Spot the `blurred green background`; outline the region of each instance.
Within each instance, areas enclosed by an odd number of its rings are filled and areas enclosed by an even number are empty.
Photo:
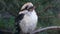
[[[60,0],[0,0],[0,29],[10,30],[14,32],[15,30],[14,31],[15,27],[14,29],[15,18],[18,14],[18,12],[19,12],[21,7],[24,3],[31,2],[33,3],[36,8],[37,16],[38,14],[39,20],[37,26],[37,28],[41,27],[44,28],[42,27],[53,26],[59,26],[60,24]],[[43,32],[42,32],[39,34],[60,34],[59,31],[60,33],[60,30],[48,30]]]

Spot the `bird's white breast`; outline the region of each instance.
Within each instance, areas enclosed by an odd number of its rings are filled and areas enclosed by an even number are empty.
[[[37,20],[38,18],[34,10],[33,12],[29,12],[26,14],[25,15],[20,24],[20,26],[23,32],[25,32],[25,33],[33,31],[36,27],[37,23]]]

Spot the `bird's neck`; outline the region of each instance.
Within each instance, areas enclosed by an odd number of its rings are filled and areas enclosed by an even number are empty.
[[[30,11],[26,14],[31,15],[36,15],[36,14],[35,10],[31,11]]]

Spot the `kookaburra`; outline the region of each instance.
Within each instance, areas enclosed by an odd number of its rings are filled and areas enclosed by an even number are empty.
[[[29,33],[35,30],[37,24],[38,18],[38,17],[35,11],[35,8],[31,2],[27,2],[27,3],[23,5],[20,11],[18,16],[16,17],[15,21],[17,22],[16,25],[17,28],[16,28],[19,33],[20,31],[20,30],[24,33]]]

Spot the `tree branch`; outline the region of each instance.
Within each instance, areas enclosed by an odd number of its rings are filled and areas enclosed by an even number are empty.
[[[4,29],[0,29],[0,33],[6,33],[4,34],[8,33],[13,34],[14,32],[9,30],[9,31]]]
[[[60,26],[49,26],[51,27],[40,28],[30,33],[30,34],[34,34],[38,32],[41,32],[45,30],[54,29],[52,30],[56,29],[60,29]]]

